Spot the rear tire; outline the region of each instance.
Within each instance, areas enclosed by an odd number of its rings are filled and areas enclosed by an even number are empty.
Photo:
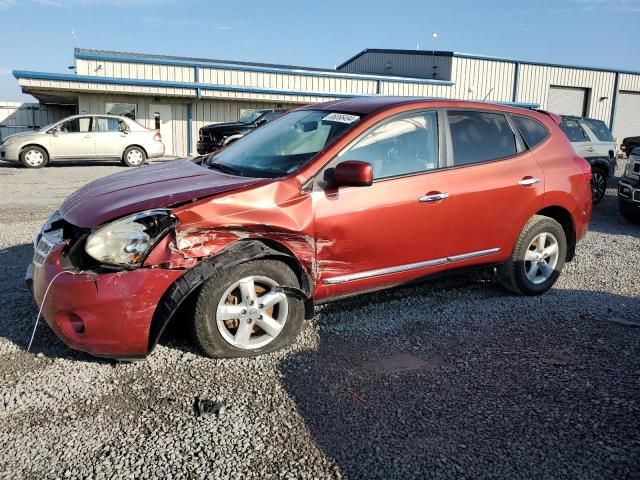
[[[123,155],[122,160],[123,164],[129,167],[139,167],[145,164],[147,158],[146,153],[141,147],[131,146],[126,149]]]
[[[593,205],[600,203],[605,196],[608,182],[608,174],[606,170],[600,167],[593,167],[592,172],[592,176],[590,185],[591,189],[592,197],[592,201]]]
[[[498,268],[498,278],[503,287],[510,291],[519,295],[539,295],[548,291],[558,279],[565,262],[567,251],[566,235],[562,227],[558,222],[551,218],[535,214],[524,227],[517,240],[510,259]]]
[[[251,357],[277,350],[292,343],[302,328],[304,315],[303,301],[277,290],[278,286],[299,287],[298,279],[293,271],[284,263],[271,260],[259,260],[245,263],[226,269],[217,276],[205,282],[199,291],[197,296],[191,328],[194,341],[200,350],[209,357],[223,358]]]
[[[47,152],[42,147],[36,146],[26,146],[20,153],[19,157],[20,161],[26,168],[30,168],[34,169],[41,168],[47,165],[49,158]]]

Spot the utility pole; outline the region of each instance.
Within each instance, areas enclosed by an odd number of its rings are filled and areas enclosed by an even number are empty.
[[[436,45],[436,41],[438,37],[438,33],[436,32],[432,32],[432,62],[433,66],[432,67],[433,71],[432,75],[433,79],[436,79],[437,75],[436,54],[435,56]]]

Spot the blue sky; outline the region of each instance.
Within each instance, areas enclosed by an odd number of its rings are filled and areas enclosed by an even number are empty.
[[[73,64],[73,46],[90,48],[326,67],[333,67],[364,48],[415,48],[432,49],[431,31],[438,32],[435,49],[449,50],[548,62],[593,65],[640,70],[640,41],[636,30],[640,20],[640,0],[339,0],[308,1],[300,0],[0,0],[0,100],[30,100],[22,94],[10,72],[15,69],[69,73],[66,67]]]

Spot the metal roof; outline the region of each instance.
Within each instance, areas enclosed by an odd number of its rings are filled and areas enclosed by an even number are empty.
[[[543,66],[552,67],[577,69],[598,71],[614,73],[633,74],[640,74],[640,71],[633,70],[617,69],[606,67],[584,65],[564,64],[515,59],[502,57],[459,52],[443,51],[396,49],[384,49],[368,48],[361,51],[344,62],[337,67],[337,71],[366,53],[383,53],[408,55],[447,56],[482,60],[497,61],[511,63]]]
[[[268,73],[280,73],[292,75],[313,75],[329,77],[369,80],[399,81],[413,83],[428,84],[453,85],[452,81],[409,77],[382,74],[349,73],[331,69],[325,69],[287,65],[222,60],[208,59],[193,57],[181,57],[164,55],[146,54],[112,51],[84,49],[76,48],[74,57],[78,59],[96,60],[150,64],[173,65],[195,67],[231,69],[246,71],[252,71]]]
[[[277,64],[217,59],[194,57],[139,53],[79,48],[74,48],[74,58],[98,58],[107,57],[115,59],[119,58],[123,61],[127,61],[133,59],[137,59],[143,62],[155,63],[160,62],[164,62],[173,63],[178,62],[188,64],[219,64],[260,67],[284,69],[304,70],[312,72],[331,72],[336,73],[336,70],[310,67],[281,64]]]

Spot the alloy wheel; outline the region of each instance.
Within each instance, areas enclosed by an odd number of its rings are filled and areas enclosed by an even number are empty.
[[[607,185],[606,178],[602,172],[598,171],[593,171],[591,181],[592,199],[595,204],[600,201],[604,196],[606,192]]]
[[[277,291],[278,283],[268,277],[260,276],[250,276],[233,283],[223,294],[217,307],[216,316],[217,327],[222,337],[230,344],[237,348],[246,349],[256,349],[264,347],[276,338],[284,327],[288,314],[288,301],[286,295],[282,292]]]
[[[557,238],[552,234],[547,232],[543,232],[534,237],[530,243],[525,256],[525,272],[528,280],[537,285],[545,282],[551,277],[558,262],[559,250]]]

